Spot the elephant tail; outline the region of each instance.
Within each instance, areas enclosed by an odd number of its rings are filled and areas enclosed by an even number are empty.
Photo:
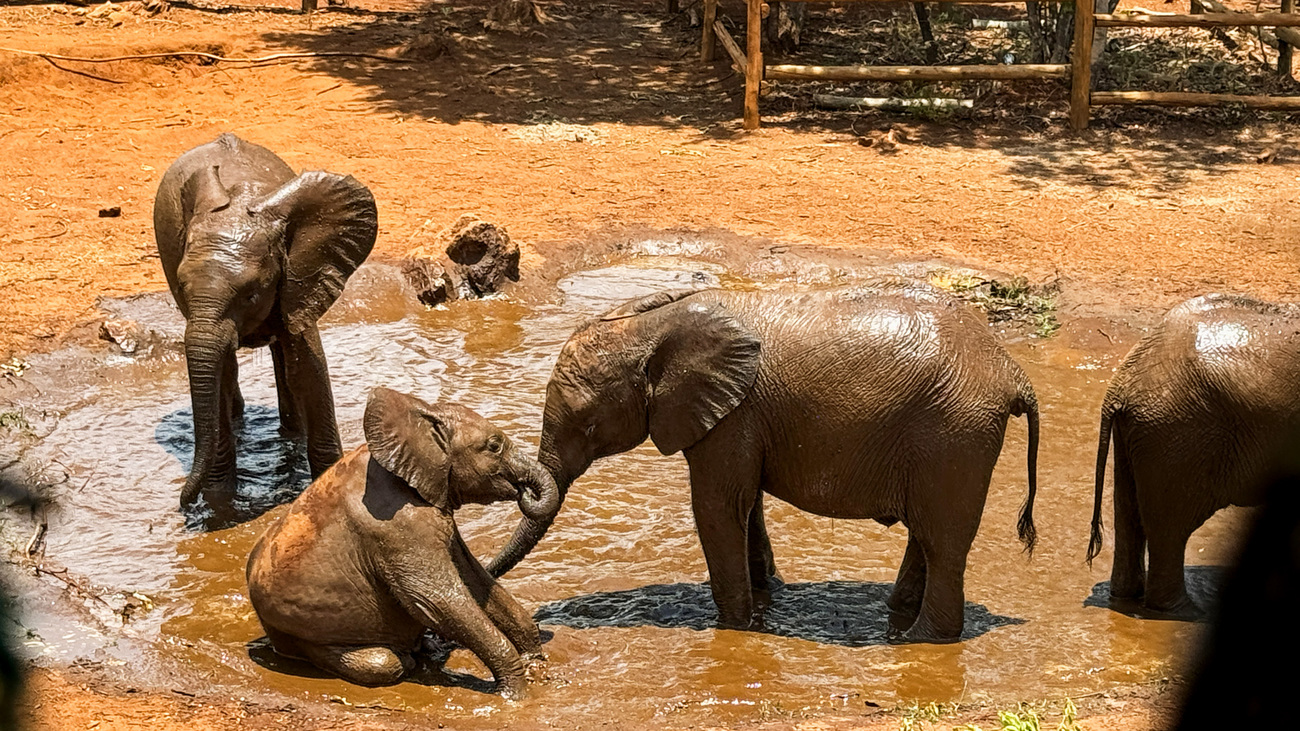
[[[1086,559],[1089,566],[1101,550],[1103,542],[1102,529],[1102,503],[1105,473],[1112,435],[1112,425],[1114,417],[1120,409],[1119,399],[1113,387],[1107,391],[1101,410],[1099,437],[1095,476],[1094,507],[1091,525],[1090,539]]]
[[[1039,408],[1035,392],[1027,377],[1021,372],[1018,381],[1018,393],[1012,410],[1015,415],[1026,415],[1028,423],[1027,468],[1028,493],[1018,523],[1018,537],[1025,546],[1026,553],[1032,555],[1037,539],[1037,533],[1033,518],[1033,510],[1037,489],[1037,460],[1039,444]]]

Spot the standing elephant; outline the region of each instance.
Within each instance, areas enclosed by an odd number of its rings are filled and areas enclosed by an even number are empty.
[[[761,503],[765,492],[818,515],[840,518],[873,518],[887,525],[901,520],[909,529],[909,542],[889,605],[891,629],[911,641],[954,641],[963,628],[965,567],[1010,414],[1029,414],[1029,494],[1019,520],[1019,537],[1031,548],[1039,408],[1027,376],[993,338],[982,315],[937,288],[894,281],[873,286],[802,294],[705,290],[664,291],[623,305],[578,329],[563,348],[548,385],[539,460],[554,475],[561,494],[598,458],[633,449],[649,436],[664,455],[683,451],[690,468],[692,506],[722,626],[753,627],[754,591],[764,591],[775,571]],[[545,533],[551,522],[525,519],[488,569],[498,577],[522,559]]]
[[[471,650],[487,665],[505,696],[519,696],[525,687],[523,655],[540,650],[539,630],[527,612],[488,575],[466,546],[455,524],[453,512],[465,504],[516,500],[528,520],[551,521],[559,507],[558,491],[549,474],[535,461],[523,455],[500,430],[471,410],[454,404],[433,405],[381,387],[371,393],[363,419],[367,444],[351,452],[305,490],[254,546],[247,567],[249,598],[276,652],[303,659],[358,685],[396,684],[413,667],[426,628]]]
[[[328,373],[316,322],[341,294],[347,279],[368,256],[377,236],[377,211],[371,192],[354,178],[325,172],[306,172],[299,175],[269,150],[227,134],[183,154],[164,174],[154,204],[155,237],[169,287],[187,323],[184,340],[194,419],[195,455],[181,498],[182,506],[191,504],[203,490],[229,488],[234,478],[233,422],[242,417],[243,403],[237,381],[236,348],[270,345],[277,387],[282,432],[291,437],[305,436],[312,476],[318,476],[342,455]]]
[[[1140,605],[1154,613],[1191,618],[1201,613],[1187,595],[1184,578],[1184,553],[1189,536],[1221,507],[1259,505],[1262,486],[1275,455],[1291,429],[1300,424],[1300,306],[1262,302],[1248,297],[1213,294],[1189,300],[1172,309],[1130,352],[1111,381],[1102,406],[1095,483],[1095,498],[1088,558],[1090,562],[1102,548],[1101,504],[1107,460],[1113,434],[1115,456],[1113,469],[1115,546],[1110,589],[1113,606]]]

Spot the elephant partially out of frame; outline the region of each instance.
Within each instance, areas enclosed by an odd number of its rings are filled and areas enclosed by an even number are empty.
[[[1115,543],[1110,592],[1113,607],[1139,606],[1153,613],[1190,619],[1201,613],[1186,593],[1183,558],[1189,536],[1221,507],[1258,505],[1269,471],[1290,430],[1300,425],[1300,306],[1265,302],[1241,296],[1210,294],[1180,303],[1132,349],[1112,379],[1102,404],[1095,478],[1095,497],[1088,560],[1095,558],[1102,546],[1102,499],[1108,456],[1113,438],[1114,527]]]
[[[183,507],[193,503],[204,490],[222,491],[232,487],[235,469],[233,425],[242,415],[243,402],[237,380],[236,349],[270,345],[275,372],[282,432],[288,437],[305,437],[312,476],[318,476],[342,455],[327,367],[316,322],[342,293],[346,281],[369,254],[377,237],[377,209],[371,192],[354,178],[322,171],[298,174],[269,150],[225,133],[215,140],[186,152],[164,173],[154,204],[155,237],[168,285],[187,323],[184,340],[194,420],[195,455],[181,498]]]
[[[579,328],[564,346],[547,387],[539,460],[555,477],[561,494],[599,458],[630,450],[650,437],[664,455],[683,451],[690,468],[692,506],[722,626],[744,628],[756,625],[754,593],[764,591],[776,571],[763,515],[763,494],[770,494],[812,513],[838,518],[873,518],[887,525],[902,520],[910,537],[889,605],[891,629],[910,641],[954,641],[963,631],[965,561],[978,528],[1009,415],[1029,415],[1029,495],[1019,519],[1019,536],[1031,548],[1036,537],[1032,517],[1039,421],[1036,397],[1027,376],[993,337],[982,314],[933,286],[888,281],[875,286],[806,293],[677,290],[657,293],[626,304]],[[508,571],[539,542],[551,522],[525,519],[488,569],[496,576]]]

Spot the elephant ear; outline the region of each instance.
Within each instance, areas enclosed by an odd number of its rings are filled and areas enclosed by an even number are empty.
[[[183,182],[181,189],[181,202],[184,221],[188,221],[196,215],[208,213],[222,209],[230,204],[230,198],[226,188],[222,185],[219,175],[219,167],[214,165],[204,165]]]
[[[267,213],[284,221],[286,225],[287,260],[280,298],[283,317],[290,333],[298,334],[315,324],[342,293],[346,281],[371,252],[377,236],[377,210],[374,198],[368,188],[354,178],[321,171],[304,172],[249,209],[251,213]]]
[[[430,405],[414,397],[379,386],[370,393],[363,419],[363,427],[371,457],[387,470],[406,482],[423,498],[432,505],[446,509],[452,508],[448,494],[449,464],[447,450],[451,437],[451,427]]]
[[[669,320],[665,335],[647,362],[647,378],[649,385],[649,433],[660,453],[671,454],[695,444],[746,397],[757,374],[761,344],[757,336],[741,324],[719,303],[689,302],[663,313]]]

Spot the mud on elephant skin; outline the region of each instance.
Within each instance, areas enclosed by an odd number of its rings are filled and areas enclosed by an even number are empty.
[[[776,572],[764,521],[763,495],[768,493],[811,513],[838,518],[872,518],[887,524],[902,521],[909,530],[909,543],[889,605],[891,629],[909,641],[954,641],[962,635],[966,557],[977,530],[1009,415],[1029,415],[1029,494],[1019,521],[1020,538],[1032,548],[1038,419],[1035,393],[1023,371],[993,338],[982,314],[936,288],[909,282],[889,281],[854,288],[805,293],[684,290],[662,292],[628,303],[579,328],[563,347],[547,389],[539,459],[554,475],[561,495],[596,459],[632,449],[649,437],[664,455],[683,451],[690,468],[692,505],[722,626],[755,627],[755,605]],[[488,569],[498,577],[522,559],[546,532],[550,522],[525,520]]]
[[[465,545],[454,519],[454,511],[465,504],[515,500],[529,520],[552,520],[559,506],[558,492],[549,474],[482,416],[457,404],[431,404],[381,387],[372,392],[363,418],[367,444],[347,455],[311,485],[266,532],[252,549],[247,568],[249,598],[274,649],[283,655],[307,661],[346,680],[363,685],[393,684],[415,668],[427,630],[473,651],[491,671],[500,691],[509,698],[521,696],[526,684],[523,656],[540,653],[540,632],[528,613],[489,575]]]
[[[325,172],[298,173],[267,149],[225,134],[180,156],[163,175],[154,203],[155,238],[168,285],[186,322],[184,342],[194,416],[195,458],[180,499],[183,506],[191,505],[203,491],[227,495],[234,479],[234,428],[243,411],[235,355],[237,348],[270,345],[275,370],[282,431],[290,437],[305,437],[312,474],[318,476],[342,455],[327,367],[316,323],[342,292],[346,281],[371,251],[377,235],[377,209],[371,192],[354,178]]]
[[[1179,304],[1133,348],[1113,377],[1102,406],[1095,478],[1095,494],[1088,560],[1094,559],[1102,548],[1102,500],[1108,456],[1113,439],[1114,530],[1115,542],[1110,588],[1112,606],[1173,618],[1199,618],[1203,612],[1188,595],[1184,577],[1184,557],[1189,536],[1218,510],[1230,506],[1254,506],[1262,501],[1262,485],[1291,432],[1300,422],[1300,306],[1265,302],[1242,296],[1211,294]]]

